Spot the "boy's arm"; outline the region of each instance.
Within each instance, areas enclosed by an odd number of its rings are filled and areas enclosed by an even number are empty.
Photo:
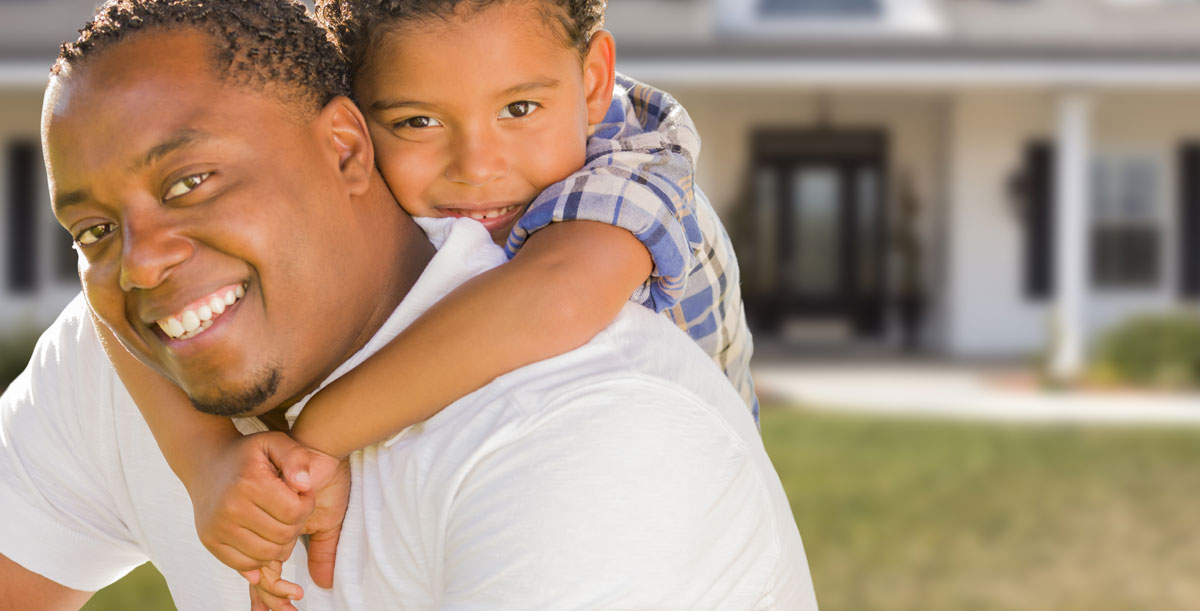
[[[197,532],[204,546],[224,564],[243,572],[257,569],[266,559],[288,554],[311,508],[312,500],[295,492],[277,473],[283,455],[300,447],[281,433],[267,433],[243,437],[228,417],[214,416],[197,411],[179,388],[133,357],[116,339],[101,321],[93,320],[102,344],[119,377],[138,407],[169,465],[186,487],[193,503]]]
[[[313,397],[298,418],[292,432],[300,443],[337,457],[383,439],[406,426],[425,420],[447,405],[509,371],[563,353],[584,344],[611,323],[634,290],[645,282],[652,269],[649,251],[628,231],[608,224],[584,221],[555,223],[533,235],[512,260],[469,281],[436,304],[375,355]]]
[[[179,388],[139,361],[121,346],[105,324],[96,318],[94,322],[104,348],[119,377],[141,412],[170,467],[186,485],[193,480],[199,470],[209,463],[210,455],[241,436],[229,418],[210,415],[195,410],[186,396]]]

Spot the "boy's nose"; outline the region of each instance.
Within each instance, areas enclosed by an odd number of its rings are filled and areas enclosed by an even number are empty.
[[[496,139],[481,134],[477,135],[460,139],[452,153],[452,162],[448,165],[445,176],[449,181],[473,186],[482,186],[507,176],[509,172],[509,166]]]
[[[162,284],[179,264],[189,259],[194,252],[194,246],[190,240],[180,235],[175,228],[168,225],[163,218],[127,217],[122,232],[122,245],[120,277],[120,286],[123,291],[154,288]]]

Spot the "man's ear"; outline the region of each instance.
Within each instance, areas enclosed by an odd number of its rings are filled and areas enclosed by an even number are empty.
[[[351,193],[355,195],[361,195],[367,191],[371,177],[375,170],[374,161],[374,151],[365,119],[358,107],[349,99],[344,96],[338,96],[329,102],[322,111],[317,123],[318,129],[323,130],[322,139],[328,140],[330,152],[335,155],[338,169]]]
[[[607,30],[599,30],[592,36],[584,62],[584,84],[587,103],[589,125],[595,125],[602,122],[611,104],[615,77],[615,42],[613,36]]]

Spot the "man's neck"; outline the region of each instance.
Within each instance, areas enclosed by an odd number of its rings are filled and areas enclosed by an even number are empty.
[[[381,240],[381,260],[390,263],[380,267],[384,274],[381,280],[376,304],[345,357],[334,364],[302,391],[294,395],[274,408],[257,416],[269,429],[287,432],[290,428],[286,416],[288,409],[313,392],[344,362],[364,347],[383,326],[407,295],[430,262],[436,251],[426,235],[398,205],[393,204],[397,213],[395,218],[382,218],[379,223],[395,223],[388,227],[387,237],[363,238]]]

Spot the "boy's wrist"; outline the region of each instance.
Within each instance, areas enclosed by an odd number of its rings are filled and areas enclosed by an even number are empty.
[[[186,459],[173,461],[170,466],[190,494],[194,492],[193,488],[199,484],[207,487],[212,468],[222,464],[225,453],[231,449],[233,443],[243,436],[232,425],[228,431],[208,437],[187,452]]]
[[[336,447],[328,437],[329,436],[320,434],[323,428],[315,423],[315,419],[311,416],[306,418],[305,414],[311,413],[312,402],[309,403],[297,418],[289,434],[295,441],[304,446],[342,460],[348,452]]]

